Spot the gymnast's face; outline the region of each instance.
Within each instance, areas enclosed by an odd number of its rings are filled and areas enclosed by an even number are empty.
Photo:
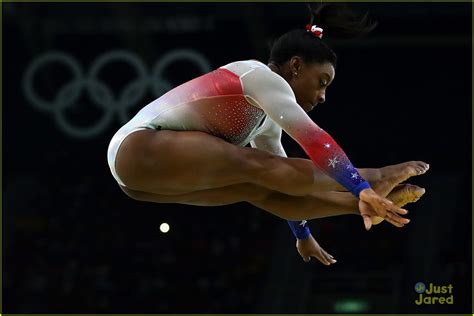
[[[300,57],[293,57],[288,64],[291,71],[289,83],[295,94],[298,104],[307,112],[311,111],[314,107],[320,103],[324,103],[326,98],[326,88],[333,82],[335,75],[335,71],[334,66],[330,63],[326,63],[322,64],[318,63],[305,63]]]

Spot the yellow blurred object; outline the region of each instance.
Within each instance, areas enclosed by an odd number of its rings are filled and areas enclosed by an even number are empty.
[[[384,219],[380,217],[376,216],[374,216],[371,218],[372,224],[372,225],[376,225],[382,223],[380,222],[384,221]]]

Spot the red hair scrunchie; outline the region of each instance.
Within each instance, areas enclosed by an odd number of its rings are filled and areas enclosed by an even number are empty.
[[[322,28],[317,26],[318,25],[312,25],[308,24],[306,25],[306,29],[309,33],[310,32],[315,36],[321,39],[322,39],[323,34],[323,30]]]

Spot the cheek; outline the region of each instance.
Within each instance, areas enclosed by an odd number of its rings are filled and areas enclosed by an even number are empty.
[[[314,80],[313,78],[309,78],[305,77],[307,78],[300,78],[303,79],[296,83],[294,91],[297,97],[298,101],[303,102],[313,102],[315,98],[315,96],[318,92],[317,84]]]
[[[312,98],[315,98],[318,94],[319,96],[320,90],[320,88],[318,84],[314,84],[309,88],[308,89],[308,90]]]
[[[306,95],[314,95],[315,92],[318,88],[316,83],[311,80],[308,80],[304,85],[304,90]]]
[[[303,99],[307,98],[308,92],[307,94],[308,89],[308,85],[303,82],[297,82],[299,83],[295,83],[292,87],[295,94],[298,99]]]
[[[303,90],[302,92],[302,96],[303,96],[305,102],[312,102],[314,98],[315,92],[314,88],[310,85],[306,85]]]

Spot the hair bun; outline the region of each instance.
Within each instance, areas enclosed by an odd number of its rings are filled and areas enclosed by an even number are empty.
[[[361,37],[367,34],[377,26],[377,23],[369,21],[368,17],[368,13],[364,14],[362,17],[357,15],[344,3],[305,3],[310,13],[310,25],[317,24],[317,26],[323,28],[326,36],[337,38],[350,38]]]

